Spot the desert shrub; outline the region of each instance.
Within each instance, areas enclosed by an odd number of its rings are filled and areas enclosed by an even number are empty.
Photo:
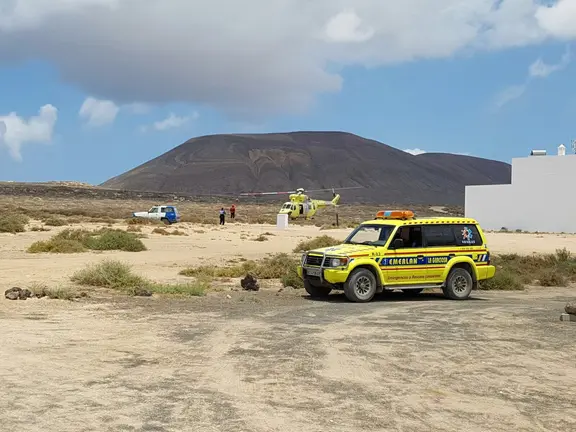
[[[328,247],[338,245],[342,243],[342,241],[326,235],[323,235],[310,240],[305,240],[301,242],[294,248],[293,252],[301,252],[319,248]]]
[[[163,224],[160,220],[143,218],[135,217],[134,217],[127,220],[127,224],[130,225],[158,225]]]
[[[43,227],[36,227],[38,226],[30,228],[30,231],[37,232],[46,232],[50,231],[50,229]]]
[[[259,235],[259,236],[254,238],[253,241],[261,242],[266,241],[268,241],[268,238],[264,235]]]
[[[144,244],[135,234],[120,230],[115,230],[107,229],[88,236],[85,241],[86,247],[93,250],[118,250],[132,252],[137,252],[144,251],[147,249]]]
[[[136,295],[139,291],[144,290],[160,294],[169,294],[193,296],[203,296],[210,287],[210,279],[207,277],[199,277],[194,282],[175,284],[162,284],[153,282],[133,273],[131,268],[128,264],[113,260],[105,260],[100,263],[91,265],[75,273],[71,278],[72,282],[82,285],[109,288],[119,290],[131,295]]]
[[[100,263],[91,265],[73,274],[71,278],[72,281],[81,285],[119,289],[128,289],[146,285],[147,281],[143,278],[133,273],[129,265],[118,261],[110,260],[106,260]]]
[[[75,240],[62,239],[58,238],[54,238],[49,240],[43,241],[39,241],[32,244],[27,250],[28,253],[78,253],[83,252],[86,250],[83,244]]]
[[[26,215],[20,214],[14,214],[8,213],[6,214],[0,214],[0,233],[10,233],[14,234],[18,233],[25,232],[25,226],[29,223],[29,219]]]
[[[132,226],[128,226],[126,230],[128,232],[141,232],[142,230],[140,226],[130,225]]]
[[[576,281],[576,259],[566,248],[557,250],[552,254],[535,254],[529,255],[507,254],[502,254],[494,257],[493,263],[496,267],[496,275],[493,282],[484,282],[483,285],[492,284],[491,286],[496,286],[501,274],[517,279],[522,284],[531,284],[538,280],[541,286],[565,286],[569,281]]]
[[[64,226],[68,224],[64,219],[56,217],[49,217],[44,221],[44,225],[49,226],[57,227],[60,226]]]
[[[177,230],[169,231],[164,228],[154,228],[152,231],[153,234],[158,234],[167,236],[168,235],[184,236],[188,235],[185,232]]]
[[[299,263],[298,259],[285,253],[281,253],[258,261],[248,260],[236,265],[230,266],[214,266],[208,265],[185,269],[180,272],[181,275],[199,277],[203,276],[210,277],[222,277],[235,278],[242,277],[249,273],[253,274],[255,277],[263,279],[281,279],[287,276],[296,274],[296,268]]]
[[[540,285],[550,287],[554,286],[559,287],[567,285],[567,278],[561,273],[554,269],[547,269],[539,273],[537,277]]]
[[[299,276],[296,269],[297,263],[293,268],[287,269],[285,274],[280,278],[281,282],[284,287],[290,286],[294,288],[304,288],[303,280]]]
[[[43,252],[60,253],[73,253],[85,251],[86,249],[95,250],[117,250],[133,252],[137,252],[146,250],[145,246],[139,238],[134,234],[122,230],[104,229],[94,231],[90,231],[81,229],[66,229],[46,241],[41,241],[33,243],[28,249],[28,253],[39,253]]]
[[[488,280],[482,281],[479,284],[479,289],[484,290],[521,290],[525,287],[521,280],[515,273],[502,269],[496,271],[496,273],[494,277]]]

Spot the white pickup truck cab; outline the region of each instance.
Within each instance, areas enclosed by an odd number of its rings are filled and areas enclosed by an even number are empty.
[[[180,221],[180,216],[176,207],[169,205],[157,205],[152,207],[149,211],[145,212],[134,212],[132,216],[139,218],[153,219],[161,221],[168,225],[175,223]]]

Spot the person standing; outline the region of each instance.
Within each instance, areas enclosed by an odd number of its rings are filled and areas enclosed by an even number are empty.
[[[221,208],[219,218],[220,216],[220,225],[224,225],[225,223],[225,216],[226,212],[225,212],[224,208]]]
[[[235,219],[235,211],[236,209],[234,204],[233,203],[230,209],[230,215],[231,219]]]

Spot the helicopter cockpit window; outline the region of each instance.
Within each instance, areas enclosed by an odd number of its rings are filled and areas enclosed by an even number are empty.
[[[282,208],[283,209],[291,209],[291,204],[289,203],[285,203]]]
[[[361,225],[354,230],[345,241],[346,244],[362,244],[374,246],[384,246],[393,231],[395,227],[391,225],[383,225],[380,224],[376,225]]]
[[[157,207],[152,207],[149,211],[149,213],[158,213],[159,208]]]

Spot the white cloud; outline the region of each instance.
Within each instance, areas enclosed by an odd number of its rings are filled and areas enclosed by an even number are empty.
[[[423,150],[418,148],[413,148],[415,149],[405,149],[404,151],[413,155],[417,155],[422,154],[427,152]]]
[[[547,78],[550,74],[559,71],[567,67],[571,60],[571,54],[569,50],[567,50],[562,57],[559,63],[555,64],[547,64],[540,58],[530,65],[529,70],[529,77]]]
[[[347,10],[339,13],[331,18],[326,25],[325,32],[328,40],[335,42],[363,42],[367,41],[373,37],[375,33],[373,28],[370,27],[363,30],[362,28],[362,19],[358,16],[354,10]]]
[[[78,86],[88,94],[96,94],[121,106],[135,102],[157,104],[176,102],[206,104],[245,117],[284,111],[296,112],[309,107],[318,93],[340,91],[342,79],[335,70],[339,67],[353,65],[373,67],[423,59],[444,58],[463,52],[512,48],[537,44],[554,39],[576,38],[576,0],[562,0],[549,7],[541,5],[542,0],[412,0],[394,1],[372,0],[247,0],[145,0],[14,0],[0,12],[0,58],[5,62],[29,58],[47,60],[56,66],[64,80]]]
[[[571,62],[571,53],[568,47],[558,63],[554,64],[545,63],[540,57],[528,67],[528,73],[524,83],[517,85],[512,85],[503,90],[496,96],[495,101],[496,108],[500,108],[510,102],[523,96],[533,79],[544,79],[552,74],[565,68]]]
[[[549,7],[540,7],[536,13],[536,18],[540,27],[553,37],[564,39],[572,39],[576,38],[576,1],[572,0],[559,0]]]
[[[58,116],[58,110],[53,106],[48,104],[41,107],[37,116],[33,116],[28,119],[23,118],[12,112],[4,116],[0,116],[0,146],[6,147],[12,158],[18,161],[22,160],[21,148],[24,144],[33,143],[49,143],[52,139],[53,132]]]
[[[101,126],[113,123],[120,109],[113,101],[107,100],[100,100],[90,97],[88,97],[82,105],[79,111],[79,117],[87,121],[88,125],[93,126]]]
[[[178,128],[190,122],[199,118],[199,115],[196,111],[189,116],[178,116],[173,113],[170,113],[167,118],[163,119],[164,120],[154,122],[151,126],[144,126],[140,129],[144,132],[148,131],[151,129],[157,131],[165,131],[171,129]]]
[[[496,96],[495,100],[495,104],[498,109],[510,102],[521,97],[525,92],[527,88],[527,85],[523,84],[521,85],[512,85],[503,90]]]

